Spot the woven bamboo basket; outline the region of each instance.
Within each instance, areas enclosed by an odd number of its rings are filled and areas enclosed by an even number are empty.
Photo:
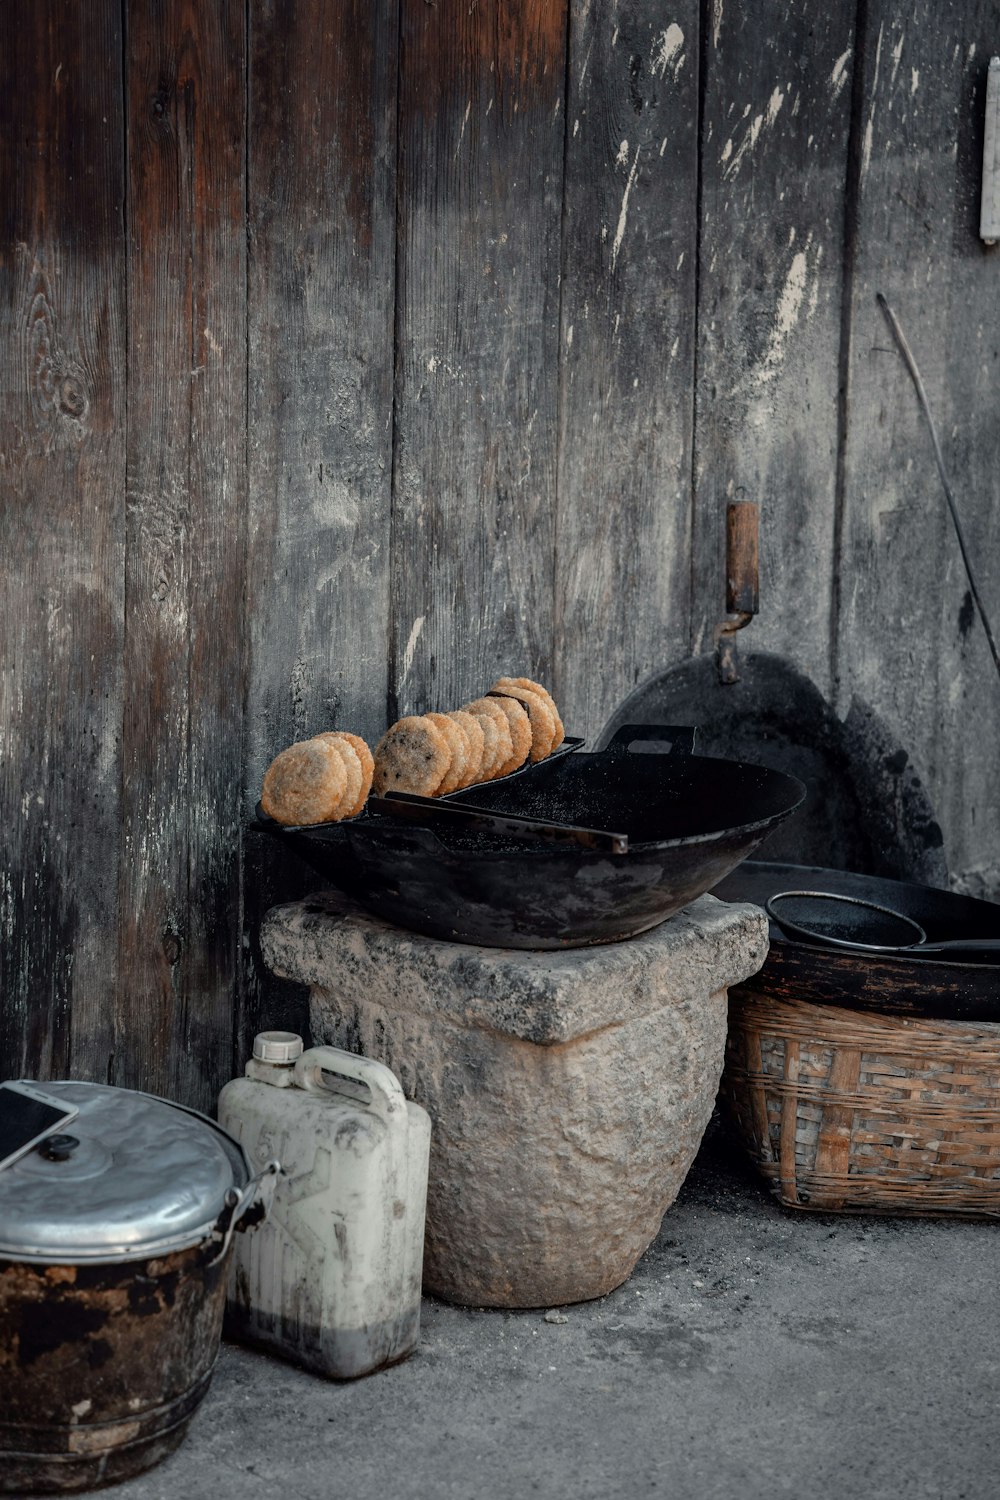
[[[886,1016],[765,996],[742,987],[731,990],[729,1034],[722,1092],[742,1139],[777,1199],[786,1206],[817,1211],[1000,1218],[1000,1024],[955,1022]]]

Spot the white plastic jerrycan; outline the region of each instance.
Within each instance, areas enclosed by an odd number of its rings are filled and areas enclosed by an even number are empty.
[[[359,1376],[409,1354],[418,1341],[424,1228],[431,1123],[425,1109],[405,1099],[396,1076],[382,1063],[325,1045],[303,1051],[302,1039],[291,1032],[258,1033],[245,1077],[228,1083],[219,1097],[219,1122],[259,1164],[278,1156],[282,1166],[269,1218],[250,1235],[236,1235],[227,1305],[227,1332],[338,1379]]]

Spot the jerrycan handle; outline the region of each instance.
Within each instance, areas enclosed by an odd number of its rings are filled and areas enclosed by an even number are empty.
[[[380,1114],[395,1114],[406,1109],[406,1101],[399,1081],[390,1069],[378,1061],[330,1046],[315,1046],[302,1053],[294,1064],[295,1085],[307,1091],[341,1093],[371,1104]]]

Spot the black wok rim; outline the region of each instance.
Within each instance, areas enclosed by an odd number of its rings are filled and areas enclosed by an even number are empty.
[[[661,841],[637,842],[630,840],[627,851],[621,854],[589,849],[570,850],[564,845],[539,841],[499,850],[464,847],[460,849],[446,845],[432,828],[415,825],[406,828],[407,837],[417,836],[433,843],[447,858],[460,858],[466,863],[473,861],[509,860],[513,857],[538,859],[551,858],[557,853],[567,854],[578,860],[627,860],[632,853],[648,855],[677,848],[690,848],[732,837],[742,840],[766,833],[793,813],[805,795],[804,791],[791,807],[752,823],[736,825],[702,834]],[[387,818],[376,825],[373,820],[362,822],[357,818],[340,822],[308,825],[283,825],[268,817],[258,805],[256,822],[251,826],[275,836],[297,836],[322,842],[335,842],[340,832],[345,836],[352,830],[364,837],[373,831],[392,833],[405,827]]]
[[[644,841],[629,840],[628,850],[624,854],[609,855],[606,851],[588,850],[569,851],[575,859],[626,859],[633,853],[647,855],[673,849],[695,847],[732,837],[743,839],[765,834],[794,813],[806,797],[806,787],[798,778],[774,769],[745,762],[719,761],[712,757],[683,757],[682,764],[703,763],[725,766],[728,775],[745,774],[763,781],[784,782],[788,799],[783,807],[753,821],[671,839]],[[256,826],[259,830],[277,836],[318,837],[321,842],[333,842],[354,832],[366,837],[371,831],[391,833],[404,827],[390,818],[366,819],[364,811],[353,819],[304,825],[284,825],[269,817],[258,802],[256,806]],[[539,841],[501,850],[464,847],[459,850],[444,843],[430,826],[412,825],[406,830],[409,837],[415,834],[433,843],[447,856],[461,857],[463,861],[509,860],[515,852],[518,858],[550,858],[559,846]],[[467,788],[457,793],[447,795],[440,800],[460,799],[471,807],[476,806]],[[551,764],[551,757],[521,769],[502,781]],[[577,739],[570,749],[575,750],[584,742]],[[487,782],[482,785],[491,787],[503,783]],[[489,813],[494,809],[483,807],[482,812]]]

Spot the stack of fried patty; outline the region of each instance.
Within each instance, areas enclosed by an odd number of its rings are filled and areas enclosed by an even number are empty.
[[[441,795],[513,772],[527,760],[538,761],[550,754],[564,739],[564,728],[556,706],[547,690],[528,678],[499,678],[487,694],[451,712],[404,717],[391,726],[375,748],[374,787],[380,795],[396,789],[426,796]]]
[[[326,732],[288,747],[275,758],[264,777],[260,804],[268,816],[285,825],[304,825],[352,818],[362,811],[372,786],[374,763],[370,749],[362,737],[345,732]]]
[[[372,753],[362,737],[335,730],[289,746],[274,759],[265,776],[260,800],[264,811],[274,820],[288,826],[338,821],[359,815],[373,786],[379,795],[395,790],[433,797],[515,772],[529,759],[534,763],[547,757],[564,740],[564,728],[554,701],[546,689],[532,679],[500,677],[486,694],[451,712],[408,716],[391,725]]]

